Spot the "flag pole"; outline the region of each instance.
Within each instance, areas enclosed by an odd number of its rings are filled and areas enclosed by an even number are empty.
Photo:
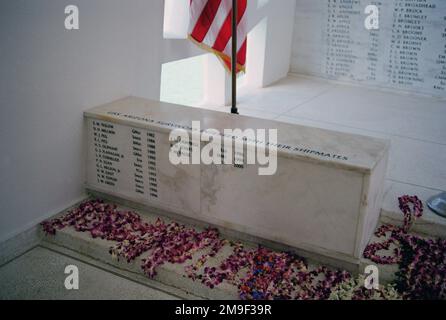
[[[231,114],[238,114],[237,103],[237,20],[238,12],[237,0],[233,0],[232,11],[232,60],[231,58],[232,66],[232,103]]]

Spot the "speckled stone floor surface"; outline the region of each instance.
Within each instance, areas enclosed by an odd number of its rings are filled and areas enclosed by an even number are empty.
[[[150,300],[179,299],[175,296],[134,281],[95,266],[42,247],[36,247],[0,268],[0,300],[22,299],[29,300],[39,299],[75,300],[80,299],[93,300],[130,300],[137,299]],[[66,266],[77,266],[79,278],[79,290],[68,290],[65,286],[65,280],[73,273],[65,274]]]

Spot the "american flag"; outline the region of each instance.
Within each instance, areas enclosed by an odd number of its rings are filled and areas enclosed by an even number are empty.
[[[215,54],[219,57],[228,71],[231,71],[232,39],[232,0],[191,0],[190,5],[189,39],[191,40],[202,48]],[[246,21],[247,17],[246,11],[247,7],[247,0],[238,0],[237,5],[238,13],[237,22],[237,72],[245,71],[247,42],[247,25]]]

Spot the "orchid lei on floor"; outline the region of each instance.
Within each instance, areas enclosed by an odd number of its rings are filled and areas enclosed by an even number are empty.
[[[147,257],[142,260],[142,268],[148,277],[156,277],[156,268],[165,263],[183,264],[192,260],[194,253],[205,251],[196,262],[185,267],[186,274],[193,280],[201,280],[203,284],[211,288],[220,285],[224,280],[237,285],[241,299],[327,299],[335,287],[352,276],[346,271],[332,271],[323,266],[310,271],[304,260],[290,253],[272,251],[265,248],[247,249],[240,243],[235,243],[220,238],[217,230],[210,228],[200,232],[174,222],[166,223],[159,218],[154,224],[143,222],[140,216],[134,212],[117,210],[117,205],[107,204],[100,200],[86,202],[59,218],[41,223],[46,234],[55,235],[57,231],[69,227],[79,232],[88,232],[92,237],[117,242],[110,249],[110,254],[118,259],[123,258],[129,263],[147,252]],[[232,249],[232,254],[217,267],[205,267],[206,262],[217,255],[226,244]],[[237,275],[242,271],[246,272],[243,277]]]
[[[398,227],[391,225],[384,225],[376,231],[375,236],[386,239],[381,242],[371,244],[365,249],[364,256],[376,263],[385,265],[394,264],[399,264],[399,270],[397,273],[396,287],[405,299],[446,299],[446,240],[425,238],[421,236],[409,233],[415,219],[420,218],[423,214],[423,205],[418,197],[403,196],[399,198],[399,206],[404,216],[404,222],[402,227]],[[395,247],[393,256],[381,256],[377,253],[381,250],[389,250],[392,244]]]
[[[145,254],[141,267],[149,278],[155,277],[157,268],[166,263],[185,264],[186,275],[194,281],[199,280],[208,287],[214,288],[224,281],[237,285],[241,299],[321,299],[350,297],[352,299],[399,298],[391,286],[373,291],[367,291],[358,287],[361,280],[353,279],[347,271],[331,270],[325,267],[310,268],[305,260],[291,253],[271,251],[265,248],[247,249],[240,243],[232,242],[220,238],[218,230],[210,228],[200,232],[174,222],[167,223],[159,218],[153,225],[143,221],[136,212],[118,210],[116,205],[107,204],[100,200],[86,202],[59,218],[42,223],[43,229],[47,234],[54,235],[59,230],[70,227],[79,232],[87,232],[94,238],[99,238],[116,242],[110,249],[110,253],[113,257],[131,262]],[[400,267],[398,274],[397,288],[406,299],[437,298],[445,298],[446,241],[426,239],[408,233],[415,218],[422,216],[423,206],[417,197],[400,197],[400,207],[405,216],[403,228],[387,225],[380,227],[376,235],[383,237],[390,234],[390,238],[379,243],[369,245],[364,254],[376,263],[385,264],[399,263]],[[205,266],[227,246],[231,249],[230,255],[215,267]],[[383,257],[376,254],[383,249],[388,250],[392,244],[397,246],[392,257]],[[198,260],[189,264],[198,252],[202,253]]]
[[[233,247],[233,253],[217,267],[205,267],[200,274],[198,266],[191,266],[189,276],[193,279],[201,279],[202,283],[213,289],[224,281],[237,285],[241,300],[323,300],[328,299],[333,289],[346,280],[350,279],[351,275],[345,271],[334,271],[324,267],[318,267],[311,270],[303,259],[291,253],[283,252],[277,252],[261,247],[254,249],[245,249],[241,243],[236,243],[231,246]],[[245,276],[237,279],[236,275],[245,270]]]
[[[110,254],[118,259],[122,258],[130,262],[139,257],[144,253],[149,252],[148,257],[142,260],[142,268],[147,275],[152,278],[156,275],[156,268],[165,263],[183,263],[191,259],[194,253],[208,247],[217,248],[221,241],[217,230],[209,228],[201,232],[180,225],[174,222],[167,224],[159,219],[153,224],[144,223],[138,213],[127,211],[119,211],[115,205],[106,204],[101,200],[85,202],[62,217],[41,223],[46,234],[54,235],[56,231],[68,227],[72,227],[79,232],[89,232],[92,237],[118,242],[115,246],[110,248]]]

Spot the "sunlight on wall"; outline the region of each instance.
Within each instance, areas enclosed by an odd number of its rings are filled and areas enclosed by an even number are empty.
[[[203,101],[204,87],[203,80],[204,66],[206,59],[206,54],[194,57],[180,60],[164,64],[162,67],[161,84],[160,101],[189,106],[197,106]]]
[[[186,39],[189,23],[189,8],[190,0],[165,0],[164,12],[164,16],[163,37],[166,39]]]

